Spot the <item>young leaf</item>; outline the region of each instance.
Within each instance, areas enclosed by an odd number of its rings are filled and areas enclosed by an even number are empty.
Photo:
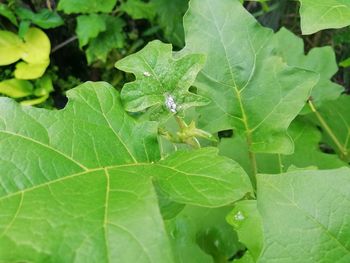
[[[304,105],[313,87],[318,82],[318,74],[302,69],[287,66],[280,57],[274,56],[275,45],[272,31],[261,26],[257,22],[244,8],[238,1],[226,0],[219,1],[203,0],[192,0],[184,21],[187,51],[207,54],[207,60],[204,68],[199,74],[195,84],[198,89],[198,94],[211,99],[211,104],[198,110],[202,116],[200,120],[203,129],[213,132],[224,130],[233,129],[248,141],[249,150],[255,152],[282,153],[289,154],[293,152],[293,144],[286,131],[290,123],[298,114]]]
[[[124,25],[125,27],[125,22],[121,19],[117,17],[111,16],[106,16],[105,20],[106,26],[106,30],[102,32],[94,39],[90,40],[89,45],[86,51],[87,60],[89,64],[97,60],[106,61],[108,53],[113,49],[122,48],[124,45],[125,40],[125,36],[123,30]]]
[[[106,31],[106,16],[104,15],[95,14],[91,14],[89,15],[81,15],[77,17],[77,22],[76,33],[78,37],[80,47],[82,47],[88,44],[89,40],[94,38],[97,37],[100,32]]]
[[[136,78],[135,82],[128,83],[122,88],[121,96],[127,111],[134,112],[142,111],[151,108],[164,115],[170,115],[194,106],[201,106],[207,104],[209,100],[188,91],[195,79],[198,73],[203,66],[205,61],[205,56],[198,54],[191,54],[173,59],[171,44],[165,44],[159,41],[152,41],[144,49],[121,60],[116,63],[116,67],[121,70],[134,74]]]
[[[307,55],[304,55],[304,45],[302,39],[298,37],[291,32],[284,28],[283,28],[274,35],[278,46],[278,54],[281,55],[288,65],[305,69],[319,73],[320,77],[318,82],[311,92],[312,101],[318,108],[323,102],[337,99],[344,90],[342,86],[330,81],[333,76],[338,70],[337,64],[334,51],[331,46],[311,49]]]
[[[172,252],[159,209],[154,183],[172,200],[204,206],[218,206],[230,203],[242,198],[242,194],[251,191],[247,176],[232,160],[215,156],[215,150],[206,148],[195,151],[179,152],[159,162],[159,149],[157,141],[157,123],[153,122],[138,123],[125,112],[121,105],[118,92],[107,83],[86,83],[68,92],[69,102],[64,110],[54,111],[20,106],[8,98],[0,99],[1,116],[0,121],[0,152],[5,153],[0,156],[0,207],[2,215],[0,222],[0,260],[5,262],[20,261],[42,262],[46,260],[68,262],[111,262],[115,261],[126,262],[174,262]],[[209,164],[213,162],[206,170],[203,163]],[[222,187],[225,183],[230,187]]]
[[[312,34],[318,31],[329,28],[339,28],[344,27],[350,25],[350,4],[348,1],[340,0],[299,0],[301,4],[300,11],[301,21],[301,25],[302,33],[306,35],[308,34]]]
[[[90,13],[103,12],[107,13],[112,11],[113,8],[116,4],[117,0],[60,0],[58,4],[58,10],[64,11],[66,14],[77,13]]]
[[[260,174],[257,178],[258,185],[257,199],[258,209],[262,217],[264,230],[264,248],[259,262],[265,263],[276,262],[292,263],[297,262],[317,262],[321,263],[332,262],[346,263],[350,261],[350,219],[349,215],[350,205],[350,171],[348,167],[335,170],[315,171],[298,171],[290,173],[275,175],[266,175]]]

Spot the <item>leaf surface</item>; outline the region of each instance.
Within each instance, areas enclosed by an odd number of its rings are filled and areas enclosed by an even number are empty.
[[[121,70],[135,74],[136,79],[134,82],[128,83],[122,88],[121,96],[127,111],[136,112],[142,111],[150,108],[157,111],[161,114],[166,115],[182,111],[190,107],[208,104],[208,100],[202,97],[188,91],[189,88],[196,78],[197,74],[204,65],[205,57],[200,54],[190,54],[174,59],[172,52],[172,46],[169,44],[165,44],[159,41],[152,41],[144,49],[117,62],[116,67]],[[168,104],[170,100],[176,105],[171,109]]]
[[[349,213],[350,207],[350,168],[341,168],[336,170],[314,171],[300,171],[276,175],[262,175],[257,176],[258,186],[257,199],[259,211],[262,217],[264,229],[264,241],[265,245],[259,262],[265,263],[277,262],[281,263],[310,262],[317,262],[321,263],[332,262],[346,263],[350,261],[350,217]]]
[[[77,17],[77,24],[76,31],[79,41],[80,48],[88,44],[89,40],[94,38],[98,36],[99,33],[105,31],[106,29],[106,16],[95,14],[92,14],[88,15],[81,15]]]
[[[257,22],[243,7],[238,1],[226,0],[219,1],[201,0],[191,0],[189,9],[184,19],[186,50],[207,55],[206,65],[199,74],[195,84],[198,89],[198,94],[211,99],[211,104],[198,110],[201,115],[200,122],[203,129],[213,132],[224,130],[233,129],[248,141],[250,151],[276,153],[293,153],[293,144],[286,131],[291,122],[301,110],[313,87],[318,82],[318,74],[309,71],[288,66],[283,62],[282,58],[274,55],[275,44],[272,31],[261,26]]]
[[[151,21],[152,21],[155,15],[154,5],[153,5],[151,1],[150,3],[146,3],[141,0],[130,0],[121,3],[120,10],[125,12],[134,19],[147,19]]]
[[[23,43],[21,39],[15,34],[9,31],[1,30],[0,31],[0,66],[12,64],[21,58],[23,53]]]
[[[42,9],[35,13],[28,9],[20,7],[16,9],[16,13],[18,17],[22,20],[28,20],[32,22],[34,24],[40,27],[45,29],[54,28],[63,25],[64,23],[63,19],[55,12],[51,11],[47,9]]]
[[[106,16],[105,20],[106,28],[107,29],[100,33],[97,37],[91,40],[87,49],[86,54],[89,65],[90,64],[98,60],[105,62],[108,54],[111,50],[121,48],[124,46],[125,38],[123,27],[125,26],[125,22],[121,19],[117,17],[111,16]]]
[[[161,0],[151,0],[151,1],[158,16],[158,20],[157,20],[159,24],[163,30],[165,36],[170,42],[179,47],[184,47],[184,35],[183,20],[182,18],[186,11],[188,7],[188,0],[179,0],[175,1]]]
[[[319,73],[320,77],[318,82],[311,92],[312,100],[317,107],[321,106],[323,102],[337,99],[344,90],[343,87],[331,81],[330,80],[338,70],[335,54],[333,48],[329,46],[311,49],[307,55],[304,54],[304,45],[302,39],[298,37],[291,32],[284,28],[281,28],[275,35],[275,39],[277,40],[278,54],[281,55],[288,65],[305,69]]]
[[[303,34],[312,34],[318,31],[329,28],[339,28],[347,26],[350,24],[350,5],[349,1],[345,0],[320,0],[316,1],[312,0],[299,0],[301,4],[300,10],[301,22],[301,28]]]
[[[111,12],[113,8],[116,4],[117,0],[60,0],[58,4],[58,10],[62,10],[63,11],[67,14],[76,13],[93,13],[102,12],[106,13]]]
[[[156,188],[158,188],[172,200],[187,204],[212,207],[221,206],[233,202],[252,190],[248,178],[242,169],[234,162],[226,158],[216,156],[216,150],[212,148],[204,148],[196,151],[178,152],[159,162],[159,148],[157,140],[157,123],[153,122],[138,123],[125,112],[121,105],[118,92],[106,83],[86,83],[68,92],[69,102],[64,110],[54,111],[22,106],[7,98],[0,98],[0,152],[9,153],[1,155],[0,160],[0,248],[0,261],[8,262],[19,261],[45,262],[49,261],[68,262],[174,262],[173,254],[159,208]]]

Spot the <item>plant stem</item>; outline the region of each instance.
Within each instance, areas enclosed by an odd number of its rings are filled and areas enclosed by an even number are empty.
[[[347,157],[348,153],[346,149],[341,144],[336,136],[328,125],[325,120],[322,116],[317,110],[311,100],[309,100],[308,103],[312,111],[316,116],[321,125],[330,137],[337,147],[341,153],[341,158],[344,159]]]
[[[51,53],[53,53],[67,45],[74,41],[78,39],[78,37],[77,36],[73,36],[63,42],[54,47],[51,51]]]
[[[252,140],[250,134],[247,135],[248,153],[250,162],[252,167],[253,177],[254,183],[252,184],[256,185],[256,178],[258,171],[256,158],[255,153],[250,150],[252,144]]]

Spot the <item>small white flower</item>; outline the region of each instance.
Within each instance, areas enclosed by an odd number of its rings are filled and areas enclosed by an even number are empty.
[[[241,211],[239,211],[234,215],[234,219],[237,221],[241,221],[245,219],[245,218]]]
[[[174,99],[171,95],[167,95],[165,100],[165,104],[166,106],[171,112],[176,113],[177,106]]]
[[[146,71],[142,73],[144,74],[143,75],[146,77],[150,77],[152,75],[148,72]]]

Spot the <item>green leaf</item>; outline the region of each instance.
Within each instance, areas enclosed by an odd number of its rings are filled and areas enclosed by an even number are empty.
[[[349,162],[350,158],[350,118],[349,114],[350,108],[350,97],[347,95],[341,95],[338,100],[326,103],[318,110],[321,117],[327,126],[325,127],[322,123],[318,123],[320,124],[324,131],[324,135],[327,141],[340,156],[340,157]],[[328,126],[330,132],[326,131]]]
[[[21,58],[23,54],[23,43],[21,39],[15,34],[9,31],[0,30],[0,66],[12,64]]]
[[[350,205],[350,171],[348,167],[335,170],[317,171],[300,171],[277,175],[266,175],[260,174],[257,178],[258,186],[257,199],[258,209],[262,217],[264,229],[264,248],[259,262],[264,263],[278,262],[282,263],[311,262],[316,262],[320,263],[333,262],[345,263],[350,261],[350,219],[349,215]]]
[[[184,47],[184,35],[183,20],[182,18],[186,11],[188,7],[188,0],[179,0],[175,1],[161,0],[151,0],[158,17],[158,23],[164,31],[165,38],[175,45],[179,47]]]
[[[47,75],[44,75],[43,77],[37,80],[36,79],[35,85],[36,87],[34,91],[34,95],[37,96],[43,96],[47,95],[54,90],[54,89],[51,77]]]
[[[58,10],[65,12],[66,14],[77,13],[93,13],[102,12],[107,13],[111,12],[113,8],[116,4],[117,0],[60,0],[58,4]]]
[[[288,65],[305,69],[319,73],[320,77],[318,82],[312,90],[311,95],[313,101],[318,108],[323,102],[330,100],[334,100],[338,98],[340,94],[344,91],[343,87],[330,81],[333,76],[338,70],[335,54],[333,48],[329,46],[328,47],[314,48],[306,55],[304,55],[304,45],[302,39],[298,37],[291,32],[284,28],[282,28],[275,36],[278,47],[278,54],[281,55]]]
[[[151,21],[152,21],[155,15],[154,5],[152,3],[146,3],[140,0],[130,0],[121,3],[120,10],[125,12],[134,19],[147,19]]]
[[[28,20],[34,24],[40,27],[45,29],[54,28],[63,25],[64,23],[63,19],[55,12],[51,11],[47,9],[42,9],[35,13],[28,9],[20,7],[16,9],[16,13],[18,17],[22,20]]]
[[[257,22],[242,6],[238,1],[226,0],[219,1],[203,0],[192,0],[184,21],[186,40],[186,51],[203,53],[207,55],[207,61],[205,67],[198,75],[195,85],[198,89],[198,94],[209,98],[213,101],[207,106],[199,110],[201,116],[199,120],[202,128],[211,132],[232,129],[247,140],[250,151],[259,152],[289,154],[293,152],[293,143],[286,131],[291,122],[298,114],[304,105],[313,87],[318,81],[318,74],[302,69],[291,67],[285,64],[281,57],[274,56],[275,45],[272,30],[261,27]]]
[[[51,61],[47,60],[42,63],[37,63],[33,64],[24,62],[20,62],[16,64],[16,68],[14,72],[15,77],[18,79],[36,79],[42,76],[44,73],[50,62]]]
[[[46,34],[41,30],[37,28],[30,28],[24,37],[25,44],[23,45],[24,53],[21,58],[26,62],[33,64],[37,64],[44,63],[48,60],[49,60],[50,50],[51,46],[50,41]]]
[[[0,82],[0,93],[13,98],[20,98],[28,96],[32,94],[33,92],[33,85],[28,81],[24,80],[12,79],[8,79],[10,80],[5,80]]]
[[[254,200],[244,200],[236,203],[233,209],[227,217],[227,221],[233,226],[238,235],[239,241],[245,245],[248,248],[249,252],[256,261],[258,259],[263,247],[263,240],[262,221],[259,213],[257,209],[257,202]]]
[[[153,122],[138,123],[125,112],[121,104],[118,92],[111,86],[105,83],[87,83],[67,92],[69,101],[64,110],[52,111],[29,107],[23,107],[9,99],[0,98],[0,135],[1,139],[0,176],[0,209],[2,215],[0,219],[0,261],[9,262],[21,261],[34,262],[56,261],[63,262],[174,262],[170,244],[159,209],[155,186],[159,188],[173,200],[199,205],[218,206],[230,203],[242,198],[242,193],[251,191],[251,186],[246,184],[248,178],[240,167],[229,159],[216,156],[216,150],[211,148],[176,153],[159,162],[159,148],[157,140],[157,123]]]
[[[82,47],[86,45],[92,39],[96,37],[97,37],[100,32],[106,31],[106,16],[104,15],[92,14],[88,15],[81,15],[77,17],[77,22],[76,33],[78,37],[80,47]]]
[[[203,66],[205,61],[205,56],[198,54],[191,54],[173,59],[172,48],[171,44],[165,44],[159,41],[152,41],[144,49],[121,60],[116,63],[116,67],[121,70],[135,74],[136,80],[125,85],[122,90],[121,95],[126,110],[132,112],[137,112],[145,110],[149,108],[154,111],[166,116],[179,112],[194,106],[201,106],[207,104],[209,100],[188,91],[195,79],[198,73]],[[168,104],[172,102],[173,108]]]
[[[108,53],[113,49],[124,48],[125,37],[123,29],[124,25],[125,27],[125,23],[121,18],[110,16],[106,16],[106,31],[102,32],[95,38],[91,40],[87,49],[86,52],[87,59],[89,64],[97,60],[106,61]]]
[[[343,162],[334,154],[327,154],[322,152],[319,147],[319,143],[321,142],[321,132],[314,126],[298,118],[297,120],[292,122],[291,126],[289,127],[288,132],[294,142],[294,153],[290,155],[266,154],[256,154],[258,170],[261,173],[278,173],[285,172],[292,166],[303,168],[314,166],[320,169],[327,169],[338,168],[347,164]],[[248,148],[246,143],[241,137],[237,136],[232,138],[222,139],[219,145],[220,153],[231,158],[236,161],[250,173],[252,169],[248,156]]]
[[[302,33],[306,35],[308,34],[312,34],[318,31],[329,28],[339,28],[344,27],[350,25],[350,3],[346,0],[320,0],[316,1],[312,0],[299,0],[301,4],[300,11],[301,21],[301,25]]]
[[[175,218],[166,222],[166,227],[169,234],[171,243],[176,256],[176,262],[181,263],[188,263],[186,262],[197,263],[228,262],[228,258],[237,253],[240,248],[242,247],[237,240],[237,236],[231,227],[225,221],[225,217],[232,207],[226,207],[210,209],[192,206],[186,206],[186,208]]]
[[[17,26],[18,24],[16,18],[14,14],[8,7],[6,4],[0,3],[0,16],[6,17],[10,22],[11,20],[11,23]]]
[[[42,96],[38,98],[26,100],[21,101],[20,103],[21,105],[30,106],[37,105],[42,103],[46,101],[49,97],[49,95],[45,95],[43,96]]]

